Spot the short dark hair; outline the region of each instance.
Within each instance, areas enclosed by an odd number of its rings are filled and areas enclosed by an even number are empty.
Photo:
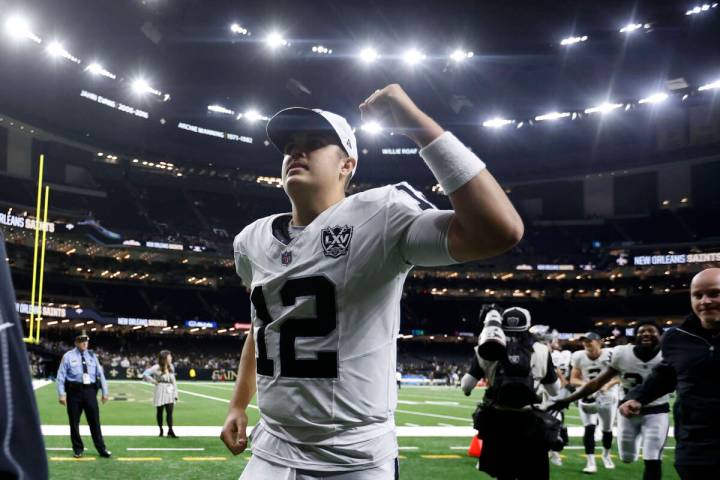
[[[646,326],[651,326],[655,328],[661,336],[663,332],[663,331],[662,327],[656,322],[653,320],[646,320],[639,322],[636,327],[635,333],[637,336],[637,333],[641,327]]]

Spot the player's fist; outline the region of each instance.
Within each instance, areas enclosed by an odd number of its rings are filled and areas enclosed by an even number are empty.
[[[396,84],[391,84],[375,92],[359,105],[363,121],[367,122],[372,121],[379,123],[383,127],[395,132],[406,135],[413,140],[422,148],[443,133],[442,128],[433,120],[417,107],[400,85]]]
[[[62,405],[67,405],[67,399],[66,395],[62,395],[60,396],[59,397],[59,403]]]
[[[243,452],[247,447],[248,441],[246,431],[248,419],[245,411],[237,408],[231,408],[227,417],[221,433],[221,439],[234,456]]]
[[[621,414],[626,417],[630,417],[639,415],[641,410],[642,404],[636,400],[629,400],[620,405],[619,409]]]

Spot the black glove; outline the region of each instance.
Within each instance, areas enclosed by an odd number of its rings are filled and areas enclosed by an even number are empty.
[[[561,399],[554,401],[554,403],[547,407],[546,411],[551,412],[559,412],[568,408],[569,408],[571,402],[569,402],[565,399]]]

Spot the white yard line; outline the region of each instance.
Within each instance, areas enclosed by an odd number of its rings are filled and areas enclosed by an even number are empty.
[[[125,450],[132,451],[203,451],[206,449],[201,447],[199,448],[135,448],[129,447]]]
[[[33,390],[37,390],[50,384],[54,382],[49,380],[33,379],[32,382]]]
[[[410,427],[419,427],[420,425],[412,423],[407,422],[403,425]]]
[[[438,423],[439,426],[452,427],[456,425],[446,424],[448,423],[442,423],[438,422]]]
[[[401,450],[419,450],[419,447],[415,446],[399,446],[398,449]]]
[[[444,415],[436,414],[421,412],[416,412],[405,410],[396,409],[396,413],[403,413],[407,414],[437,418],[457,420],[470,423],[470,417],[459,417]]]
[[[51,451],[72,451],[72,448],[68,447],[46,447],[46,450]]]
[[[229,399],[221,398],[198,393],[185,390],[178,388],[177,391],[185,394],[198,397],[217,401],[225,403],[229,403],[230,401]],[[249,404],[248,407],[258,409],[257,405]],[[144,384],[148,386],[154,388],[154,386],[148,383]]]

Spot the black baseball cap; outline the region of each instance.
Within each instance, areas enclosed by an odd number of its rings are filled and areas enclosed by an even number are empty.
[[[593,340],[602,341],[602,337],[597,333],[592,331],[584,334],[580,337],[579,336],[579,340],[583,341],[584,340]]]

